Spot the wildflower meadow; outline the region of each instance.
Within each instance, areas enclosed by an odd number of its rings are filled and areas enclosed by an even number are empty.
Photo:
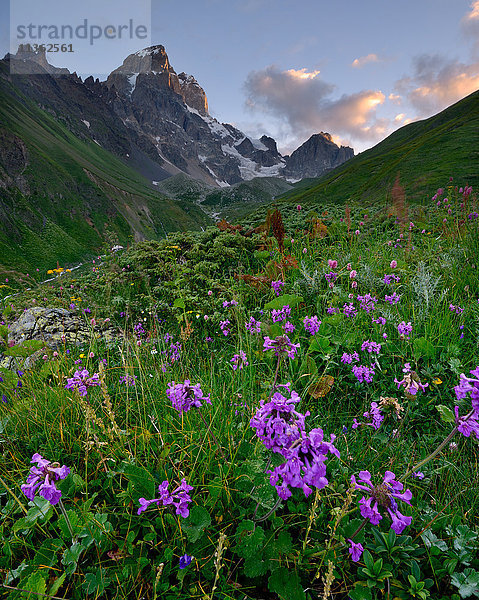
[[[80,269],[51,268],[52,281],[27,285],[11,276],[1,291],[8,296],[2,300],[0,391],[0,571],[4,598],[210,599],[309,600],[334,598],[355,600],[479,598],[479,209],[473,188],[451,181],[418,206],[386,200],[367,209],[358,205],[282,205],[254,214],[235,227],[224,221],[201,232],[174,233],[160,242],[146,241],[123,248],[113,242]],[[34,306],[64,308],[81,320],[91,335],[75,345],[62,335],[55,346],[35,336],[19,341],[11,337],[12,325]],[[116,334],[105,338],[97,328],[106,323]]]

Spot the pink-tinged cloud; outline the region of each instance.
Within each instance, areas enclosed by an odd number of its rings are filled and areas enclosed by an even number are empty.
[[[354,68],[361,68],[367,64],[370,63],[375,62],[379,62],[379,58],[376,54],[372,53],[365,56],[361,57],[354,60],[350,65]]]
[[[313,134],[322,131],[327,131],[338,139],[352,141],[377,142],[389,132],[387,120],[377,118],[376,108],[385,102],[385,95],[379,90],[363,90],[354,94],[345,94],[337,99],[330,98],[336,87],[322,80],[318,71],[309,71],[305,68],[301,69],[280,70],[277,66],[272,65],[262,70],[250,72],[244,86],[247,97],[246,103],[249,108],[275,116],[282,124],[287,123],[292,136],[299,141],[303,141]]]
[[[466,35],[473,41],[474,47],[474,52],[479,52],[479,0],[475,0],[471,2],[470,9],[462,19],[461,24],[462,29]]]
[[[427,117],[440,111],[475,91],[479,88],[479,62],[465,64],[455,60],[450,60],[438,55],[422,55],[414,59],[414,71],[412,76],[404,77],[396,83],[395,88],[415,109],[420,117]]]

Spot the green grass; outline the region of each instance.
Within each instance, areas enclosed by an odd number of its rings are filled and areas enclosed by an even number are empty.
[[[461,416],[470,410],[471,399],[457,400],[454,391],[460,375],[479,365],[478,221],[466,217],[476,206],[475,196],[464,197],[450,188],[451,212],[433,203],[408,215],[415,225],[411,230],[378,208],[353,215],[351,233],[339,207],[331,203],[285,214],[285,256],[272,236],[248,238],[210,228],[203,232],[174,233],[164,240],[139,243],[121,254],[109,254],[98,263],[15,297],[9,322],[33,305],[69,306],[73,296],[79,311],[88,307],[87,321],[109,319],[119,328],[118,341],[107,346],[92,333],[90,344],[79,348],[60,348],[56,357],[51,350],[20,378],[4,370],[0,384],[8,402],[0,404],[0,435],[3,460],[0,466],[0,565],[9,598],[27,597],[15,588],[67,598],[246,598],[291,600],[324,598],[324,581],[329,572],[333,598],[422,598],[459,600],[478,578],[478,443],[474,434],[468,438],[457,432],[438,454],[420,467],[425,479],[408,476],[404,484],[412,493],[411,507],[398,500],[399,510],[413,520],[399,537],[392,532],[387,511],[378,525],[363,524],[358,504],[364,492],[350,490],[351,476],[368,469],[377,484],[388,469],[400,479],[442,443],[454,428],[452,412],[458,403]],[[280,502],[267,472],[282,463],[281,456],[266,448],[250,426],[250,419],[274,391],[287,395],[277,384],[288,384],[301,398],[295,409],[306,415],[307,431],[321,427],[328,442],[332,433],[341,458],[329,455],[325,463],[328,483],[308,495],[295,488],[289,500]],[[62,499],[78,541],[72,541],[64,516],[46,502],[29,503],[21,489],[33,452],[70,467],[72,472],[61,484]],[[154,505],[138,516],[139,498],[158,498],[158,485],[168,479],[171,489],[184,478],[192,486],[189,518],[179,517],[171,506]],[[276,338],[283,331],[267,306],[291,304],[292,342],[301,344],[296,357],[278,360],[272,352],[264,352],[264,337]],[[188,379],[210,397],[211,403],[178,414],[167,395],[168,386]],[[398,419],[394,410],[383,410],[385,419],[377,431],[366,424],[352,429],[353,419],[368,423],[364,413],[382,397],[394,397],[403,409]],[[105,387],[90,386],[85,400],[64,385],[80,367],[99,374]],[[357,351],[362,365],[375,365],[372,383],[360,383],[341,356]],[[405,362],[427,388],[411,397],[393,379],[402,380]],[[284,297],[277,298],[269,285],[254,287],[241,279],[242,274],[284,281]],[[316,215],[327,208],[325,239],[308,235]],[[352,562],[346,540],[352,537],[366,549],[359,563]],[[316,314],[322,322],[314,337],[304,330],[303,319]],[[358,294],[378,298],[373,314],[361,309]],[[366,339],[383,344],[379,356],[360,349]],[[230,360],[242,350],[249,364],[235,371]],[[261,323],[261,333],[249,333],[244,325],[252,316]],[[403,321],[412,325],[410,338],[401,338],[396,326]],[[179,570],[179,558],[185,554],[194,557],[189,568]],[[352,301],[358,314],[348,319],[343,306]],[[134,387],[119,383],[124,374],[136,377]],[[383,299],[394,291],[401,299],[392,306]],[[332,270],[338,274],[332,289],[324,276]],[[397,274],[400,280],[385,285],[384,274]],[[230,320],[230,334],[225,337],[220,324]],[[386,324],[371,322],[381,315]]]

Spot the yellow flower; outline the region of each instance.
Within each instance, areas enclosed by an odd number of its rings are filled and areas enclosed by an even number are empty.
[[[78,356],[81,358],[85,358],[85,354],[82,353]]]
[[[55,272],[51,269],[50,268],[47,272],[47,274],[52,274]]]
[[[433,383],[436,385],[440,385],[442,382],[443,381],[439,378],[435,378],[432,382]]]

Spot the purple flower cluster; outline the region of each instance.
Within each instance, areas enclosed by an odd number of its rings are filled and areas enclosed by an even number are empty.
[[[166,393],[174,408],[180,413],[189,411],[193,407],[202,407],[202,401],[206,401],[206,403],[211,404],[210,395],[204,396],[199,383],[191,387],[190,380],[185,380],[183,384],[172,382],[170,382]]]
[[[377,402],[372,402],[369,411],[364,412],[363,415],[366,419],[371,419],[371,422],[367,423],[360,423],[354,418],[352,428],[355,429],[362,425],[367,425],[371,426],[375,429],[378,430],[384,420],[384,416],[382,414],[379,406]]]
[[[305,428],[305,420],[309,413],[302,414],[296,410],[295,405],[301,400],[297,393],[291,390],[291,384],[277,386],[286,391],[287,396],[277,391],[268,402],[262,401],[255,415],[250,422],[251,426],[267,448],[282,455],[286,459],[284,463],[269,471],[271,485],[275,486],[279,496],[284,500],[291,496],[291,488],[301,488],[306,496],[310,495],[313,487],[321,489],[328,484],[325,464],[328,452],[339,457],[339,452],[333,445],[335,436],[331,436],[331,442],[324,441],[323,431],[319,428],[314,429],[307,434]]]
[[[363,296],[357,296],[357,299],[360,303],[360,308],[369,314],[370,313],[374,310],[377,302],[377,298],[373,297],[372,295],[368,293]]]
[[[383,317],[379,317],[376,319],[372,318],[372,322],[381,325],[385,325],[386,323],[386,319]]]
[[[287,354],[289,358],[295,359],[296,353],[300,348],[300,344],[293,344],[290,340],[285,334],[281,336],[277,336],[274,340],[266,336],[264,338],[263,351],[274,350],[276,356]]]
[[[351,318],[357,315],[358,311],[357,310],[354,306],[352,302],[348,303],[345,303],[343,307],[343,313],[346,317]]]
[[[340,308],[334,307],[328,307],[327,310],[327,314],[332,315],[340,312]]]
[[[386,274],[383,280],[384,284],[389,285],[393,282],[398,282],[400,281],[400,277],[394,274]]]
[[[359,354],[356,352],[354,352],[350,354],[346,353],[343,353],[341,360],[344,364],[351,364],[354,362],[358,362],[359,360]]]
[[[403,338],[409,339],[412,328],[411,322],[405,323],[407,322],[403,321],[397,327],[398,332],[402,340]]]
[[[354,365],[352,368],[352,372],[360,383],[372,383],[375,372],[373,365],[369,367],[365,365]]]
[[[261,322],[256,320],[251,316],[248,322],[246,322],[245,326],[247,330],[251,333],[260,333],[261,331]]]
[[[238,370],[236,369],[242,370],[244,367],[249,365],[246,354],[242,351],[239,351],[239,354],[235,354],[231,360],[229,361],[233,363],[233,370]]]
[[[286,321],[283,325],[283,329],[285,333],[291,333],[296,329],[294,325],[294,324],[289,321]]]
[[[127,386],[136,386],[136,382],[137,376],[128,374],[126,374],[120,378],[120,383],[122,383],[126,385]]]
[[[86,368],[81,371],[77,370],[74,374],[73,378],[68,378],[64,389],[78,389],[79,394],[84,397],[88,396],[87,395],[87,387],[100,386],[99,375],[98,373],[93,374],[95,375],[90,376],[89,372]]]
[[[379,343],[373,342],[375,341],[366,340],[366,341],[362,343],[361,349],[362,351],[366,351],[370,353],[374,353],[378,354],[381,350],[381,344]]]
[[[350,539],[346,540],[351,543],[350,544],[349,553],[351,554],[351,558],[353,562],[358,562],[360,559],[364,550],[363,546],[359,543],[355,543]]]
[[[337,280],[338,274],[332,271],[328,273],[325,273],[325,277],[329,284],[333,283]]]
[[[305,317],[303,321],[305,330],[313,336],[314,335],[318,332],[321,324],[321,322],[316,315],[312,317]]]
[[[134,327],[134,331],[137,336],[140,337],[146,334],[145,330],[141,322],[138,322]]]
[[[44,458],[40,454],[36,453],[32,457],[31,462],[37,465],[30,468],[30,472],[27,478],[26,484],[21,486],[21,490],[29,500],[33,501],[37,494],[47,500],[53,505],[57,504],[61,497],[61,491],[56,488],[55,482],[61,479],[65,479],[70,473],[70,469],[64,465],[60,467],[60,463],[52,463]]]
[[[350,478],[356,489],[361,489],[369,494],[368,498],[363,496],[359,502],[361,515],[369,520],[373,525],[377,525],[383,517],[379,511],[379,507],[386,509],[392,520],[391,528],[399,535],[411,523],[412,518],[401,514],[398,508],[397,499],[409,504],[412,497],[412,493],[409,489],[402,492],[404,485],[395,479],[395,474],[390,471],[386,471],[384,476],[383,483],[373,487],[371,480],[371,474],[367,471],[359,471],[359,484],[354,475]]]
[[[285,305],[280,309],[273,309],[272,312],[272,317],[273,323],[276,322],[280,322],[287,319],[291,314],[291,310],[289,306],[290,305]]]
[[[462,314],[464,311],[464,309],[459,306],[455,306],[451,303],[449,306],[450,311],[453,312],[458,315]]]
[[[139,498],[140,507],[137,512],[138,515],[145,511],[151,504],[155,504],[159,505],[160,503],[164,506],[173,505],[176,509],[176,514],[186,519],[189,515],[189,510],[188,505],[192,500],[189,493],[194,488],[185,482],[187,481],[183,478],[179,486],[171,493],[168,490],[169,482],[166,480],[159,485],[158,489],[160,493],[160,498],[149,500],[144,499],[146,498]]]
[[[228,308],[232,306],[237,306],[238,304],[238,302],[234,299],[230,301],[224,301],[222,305],[223,307],[224,308]]]
[[[399,295],[394,292],[390,295],[385,295],[385,301],[389,303],[390,305],[394,305],[398,303],[400,301],[401,297],[401,295]]]
[[[402,380],[394,379],[394,381],[398,386],[398,390],[402,385],[405,389],[404,392],[412,396],[416,395],[418,391],[425,392],[425,390],[429,384],[422,384],[416,372],[412,371],[410,363],[405,363],[403,370],[404,375]]]
[[[231,330],[231,323],[228,319],[224,321],[220,321],[220,327],[224,336],[228,336]]]
[[[271,286],[273,289],[277,297],[278,296],[279,296],[285,284],[283,281],[279,280],[277,281],[273,281],[271,282]]]
[[[472,406],[472,410],[464,417],[459,417],[459,407],[455,405],[456,422],[459,432],[468,437],[474,433],[479,440],[479,365],[476,369],[469,371],[474,377],[467,377],[463,372],[460,376],[460,380],[459,385],[454,388],[457,399],[462,400],[470,395]]]

